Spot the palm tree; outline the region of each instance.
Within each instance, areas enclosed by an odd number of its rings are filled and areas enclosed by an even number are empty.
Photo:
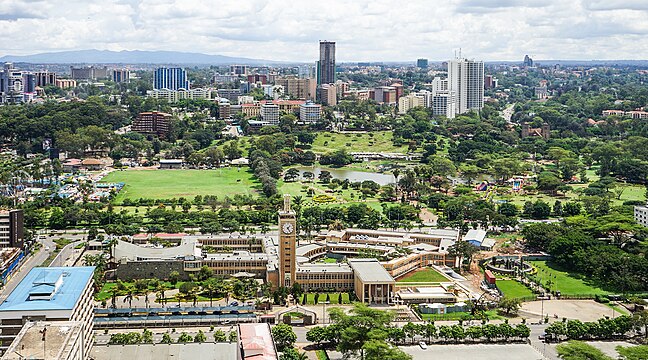
[[[139,297],[137,296],[138,294],[137,290],[133,287],[129,285],[126,291],[126,295],[124,298],[124,302],[129,302],[129,307],[133,308],[132,307],[132,300],[134,299],[138,299]]]
[[[400,170],[397,168],[393,169],[392,171],[395,181],[395,189],[396,197],[398,197],[398,178],[400,174]]]
[[[329,229],[332,230],[342,230],[344,227],[344,223],[338,219],[336,219],[329,225]]]
[[[201,289],[200,288],[199,286],[194,286],[189,293],[189,297],[193,300],[193,307],[196,307],[197,300]]]
[[[222,284],[219,284],[219,282],[223,282],[215,278],[211,278],[209,279],[203,283],[203,287],[207,292],[209,297],[210,303],[210,308],[213,304],[213,301],[214,293],[218,292],[218,290],[222,288]]]
[[[116,308],[116,300],[118,295],[118,291],[116,287],[114,287],[109,290],[109,291],[111,299],[111,306],[112,308]]]
[[[166,304],[166,299],[165,292],[167,289],[163,282],[159,282],[155,290],[158,298],[159,299],[161,304]]]

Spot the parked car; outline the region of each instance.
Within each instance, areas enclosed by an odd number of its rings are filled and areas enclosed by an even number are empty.
[[[421,349],[425,350],[429,347],[427,345],[424,341],[420,341],[422,342],[419,342],[419,347],[420,345]]]
[[[239,303],[236,301],[234,301],[230,303],[230,306],[239,306]]]

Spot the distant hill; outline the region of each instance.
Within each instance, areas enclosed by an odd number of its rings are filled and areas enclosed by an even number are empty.
[[[0,58],[0,62],[14,62],[29,63],[52,64],[79,64],[83,63],[96,64],[106,63],[111,64],[121,63],[128,64],[198,64],[219,65],[238,64],[251,65],[278,64],[282,62],[266,60],[224,56],[222,55],[210,55],[199,53],[195,53],[168,51],[120,51],[98,50],[79,50],[75,51],[52,52],[21,56],[7,55]]]

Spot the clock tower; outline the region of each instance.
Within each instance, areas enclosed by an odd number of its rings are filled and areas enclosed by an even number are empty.
[[[290,195],[284,194],[284,204],[283,209],[279,211],[278,221],[279,229],[279,282],[278,286],[290,287],[295,283],[296,275],[296,217],[295,212],[291,210],[290,203]]]

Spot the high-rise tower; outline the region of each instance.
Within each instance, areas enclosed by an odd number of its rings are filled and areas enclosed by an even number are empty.
[[[317,83],[318,85],[335,83],[336,79],[335,74],[336,63],[335,58],[335,53],[336,43],[328,41],[320,41],[320,53],[317,72]]]
[[[279,227],[279,282],[278,286],[290,287],[295,283],[296,275],[296,217],[295,212],[291,210],[290,203],[290,195],[284,194],[284,205],[283,209],[279,211],[278,221]]]
[[[456,99],[455,114],[461,114],[473,110],[480,111],[483,107],[484,99],[484,65],[483,61],[479,61],[463,59],[454,59],[448,62],[448,91],[455,94]]]
[[[164,89],[173,90],[177,90],[182,89],[189,90],[189,83],[185,69],[181,68],[170,68],[162,67],[156,69],[154,73],[154,81],[153,88],[156,90]]]

